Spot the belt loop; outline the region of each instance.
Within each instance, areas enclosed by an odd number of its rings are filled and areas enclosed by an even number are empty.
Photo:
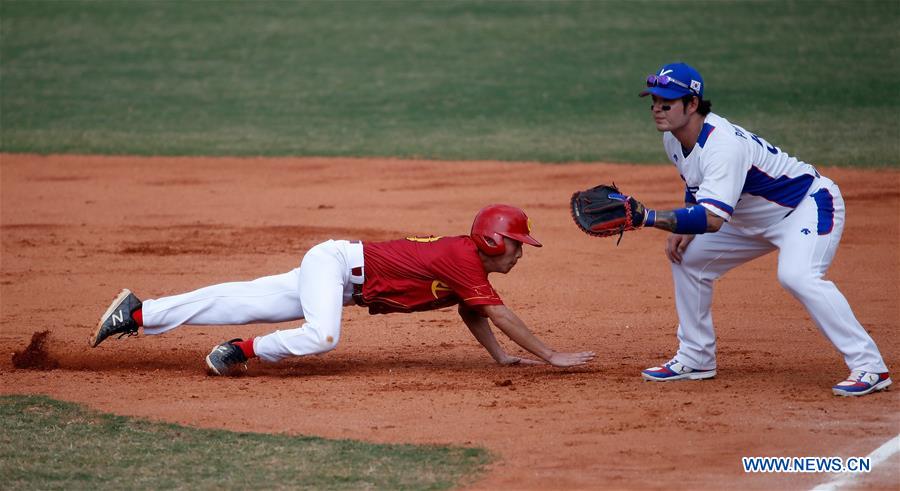
[[[345,251],[345,258],[350,268],[350,273],[349,282],[355,285],[360,285],[364,283],[365,279],[365,270],[363,248],[363,243],[358,240],[354,240],[350,241],[347,241],[348,246]]]
[[[349,280],[352,284],[357,285],[361,285],[365,282],[364,273],[364,267],[353,267],[350,272],[351,274]]]

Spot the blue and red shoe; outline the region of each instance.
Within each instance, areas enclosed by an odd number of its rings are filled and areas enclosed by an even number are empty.
[[[839,383],[832,388],[834,394],[841,396],[862,396],[873,392],[887,389],[892,383],[888,372],[880,373],[869,372],[860,370],[853,370],[847,379]]]
[[[656,381],[661,382],[679,380],[698,380],[712,378],[716,376],[716,369],[704,370],[698,370],[688,367],[677,361],[678,360],[674,358],[662,366],[652,367],[642,371],[642,377],[648,381]]]

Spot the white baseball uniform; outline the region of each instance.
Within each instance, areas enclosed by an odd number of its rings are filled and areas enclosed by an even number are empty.
[[[696,235],[685,251],[681,264],[672,264],[679,324],[678,337],[680,344],[676,357],[681,363],[697,370],[716,369],[716,341],[711,312],[713,282],[731,269],[778,248],[778,282],[804,305],[819,329],[839,351],[850,369],[881,373],[888,371],[875,343],[855,317],[847,301],[834,284],[823,278],[832,261],[842,235],[845,213],[843,198],[837,185],[810,165],[790,156],[761,138],[711,112],[706,119],[696,144],[686,155],[679,141],[668,131],[663,136],[665,151],[680,173],[686,185],[685,203],[697,203],[726,221],[718,232]]]
[[[329,240],[310,249],[304,257],[300,266],[287,273],[260,278],[252,281],[226,283],[205,287],[188,293],[144,301],[142,309],[145,335],[161,334],[182,325],[230,325],[256,323],[271,323],[302,319],[306,322],[299,328],[277,331],[254,339],[254,351],[261,359],[273,362],[287,357],[322,353],[335,349],[339,340],[343,305],[353,304],[353,284],[362,284],[363,276],[354,276],[353,270],[363,270],[363,245],[343,240]]]

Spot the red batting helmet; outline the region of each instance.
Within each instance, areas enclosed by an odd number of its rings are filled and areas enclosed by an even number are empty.
[[[489,256],[502,255],[505,251],[505,245],[503,237],[538,247],[543,245],[530,236],[531,228],[531,223],[524,211],[516,207],[499,204],[488,206],[480,210],[474,220],[470,235],[480,251]]]

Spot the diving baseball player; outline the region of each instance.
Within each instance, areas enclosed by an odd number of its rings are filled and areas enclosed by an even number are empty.
[[[672,265],[679,325],[677,335],[680,344],[677,353],[668,363],[642,371],[643,378],[653,381],[692,380],[710,378],[716,375],[716,341],[711,313],[713,282],[732,268],[778,249],[778,278],[782,286],[804,305],[817,326],[840,352],[850,370],[849,377],[832,388],[836,395],[860,396],[887,388],[892,382],[876,344],[855,317],[848,302],[835,285],[824,278],[841,239],[845,215],[844,202],[838,186],[807,163],[797,160],[766,140],[710,111],[711,103],[703,98],[703,80],[695,68],[683,63],[671,63],[649,77],[641,96],[652,95],[651,111],[657,130],[663,133],[664,150],[685,183],[685,208],[664,211],[646,210],[643,225],[672,231],[666,243],[666,253]]]
[[[332,240],[316,245],[307,252],[298,268],[286,273],[245,282],[234,282],[210,286],[187,293],[142,302],[128,290],[123,290],[103,315],[89,342],[94,348],[111,335],[136,335],[140,327],[148,335],[161,334],[182,325],[224,325],[280,322],[304,318],[302,326],[245,340],[235,339],[214,347],[206,358],[207,370],[214,375],[230,375],[240,372],[248,359],[256,357],[273,363],[286,357],[325,353],[336,347],[340,337],[342,308],[353,303],[369,308],[370,314],[425,311],[458,305],[458,313],[473,335],[497,362],[504,365],[548,363],[560,367],[582,365],[594,359],[594,352],[560,353],[549,348],[531,333],[523,321],[506,306],[487,279],[490,273],[508,273],[523,255],[523,244],[542,247],[530,234],[530,221],[522,209],[505,205],[492,205],[482,209],[475,218],[469,236],[410,238],[385,242],[367,242]],[[495,338],[487,319],[517,344],[543,361],[508,355]]]

